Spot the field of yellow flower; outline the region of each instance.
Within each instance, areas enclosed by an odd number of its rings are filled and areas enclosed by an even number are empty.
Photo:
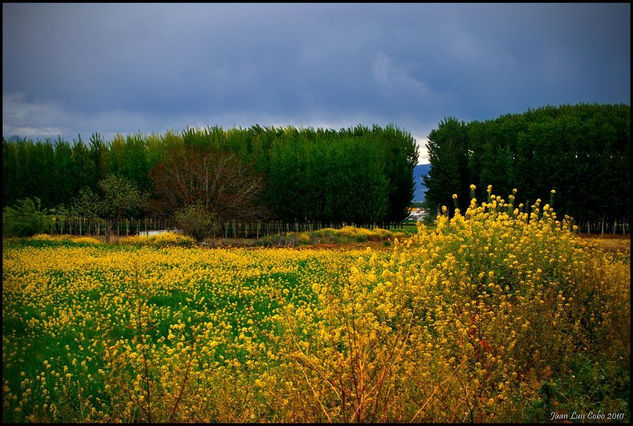
[[[617,257],[577,238],[565,221],[558,221],[549,205],[536,204],[530,211],[490,194],[486,203],[472,202],[468,212],[438,217],[436,230],[419,226],[418,234],[396,242],[386,250],[361,249],[325,250],[306,248],[214,249],[142,243],[132,239],[121,245],[106,245],[85,239],[50,241],[45,237],[3,242],[3,422],[98,422],[253,422],[404,421],[425,422],[550,421],[552,412],[616,413],[618,421],[630,421],[630,255]]]

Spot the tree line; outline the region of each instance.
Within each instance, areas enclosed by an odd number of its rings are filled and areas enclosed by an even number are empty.
[[[359,126],[340,130],[286,127],[262,127],[257,125],[247,129],[212,127],[184,130],[179,133],[117,135],[109,142],[96,132],[86,142],[79,136],[71,142],[61,138],[36,141],[26,138],[15,141],[3,140],[3,206],[9,206],[26,197],[39,197],[43,208],[86,211],[90,217],[120,217],[124,214],[134,217],[172,217],[188,213],[201,215],[192,206],[202,209],[204,215],[219,223],[227,221],[280,220],[288,222],[310,222],[367,224],[373,222],[400,222],[408,215],[407,209],[414,190],[412,171],[417,162],[418,154],[414,139],[409,133],[391,125],[384,128]],[[125,204],[121,191],[131,192],[130,185],[137,191]],[[111,200],[116,206],[106,207],[100,200]]]
[[[505,197],[517,188],[517,203],[529,206],[540,198],[545,203],[550,201],[551,189],[555,190],[554,207],[560,217],[566,214],[573,217],[582,230],[598,231],[607,229],[613,231],[620,224],[623,230],[630,216],[631,115],[629,105],[578,104],[580,105],[547,106],[529,110],[521,114],[507,114],[492,120],[464,122],[452,117],[446,118],[429,134],[428,149],[431,166],[429,173],[424,179],[426,186],[426,207],[434,212],[442,205],[447,206],[452,214],[455,205],[451,194],[458,194],[457,206],[464,212],[470,200],[470,184],[476,185],[477,199],[485,199],[487,185],[492,185],[494,193]]]

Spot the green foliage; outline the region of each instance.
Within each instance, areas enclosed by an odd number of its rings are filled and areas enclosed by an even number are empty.
[[[438,129],[434,129],[430,132],[427,146],[431,168],[428,174],[422,178],[427,188],[425,202],[430,211],[434,212],[438,204],[450,207],[452,213],[452,194],[464,195],[457,199],[468,200],[468,184],[469,178],[467,166],[467,154],[469,147],[465,123],[449,117],[441,122]],[[459,206],[465,211],[464,206]]]
[[[87,145],[80,137],[71,144],[60,139],[54,142],[43,143],[26,140],[15,142],[3,141],[3,198],[5,205],[27,196],[39,196],[43,206],[50,207],[75,202],[82,187],[95,193],[100,192],[99,183],[109,175],[122,177],[133,183],[140,191],[154,193],[148,213],[154,215],[161,213],[170,214],[183,205],[175,205],[150,178],[161,166],[174,161],[173,153],[189,147],[197,152],[221,153],[238,161],[251,171],[243,176],[262,176],[263,187],[256,203],[272,218],[291,222],[316,221],[338,224],[346,223],[367,224],[386,221],[398,222],[406,217],[414,186],[412,171],[417,161],[417,145],[410,134],[393,126],[368,128],[360,126],[341,130],[285,127],[262,127],[257,125],[248,129],[236,128],[226,130],[216,126],[202,129],[187,129],[180,133],[116,135],[110,143],[94,132]],[[239,209],[222,208],[227,214],[226,220],[241,220]]]
[[[106,144],[98,133],[94,133],[90,139],[89,150],[91,159],[94,165],[94,175],[93,182],[91,182],[91,187],[107,176],[109,170],[108,157],[108,148]]]
[[[458,207],[464,211],[470,198],[469,184],[477,185],[476,196],[483,201],[487,185],[492,185],[496,193],[510,193],[515,187],[522,198],[516,202],[528,206],[537,199],[548,200],[551,188],[556,190],[556,209],[562,218],[566,213],[580,222],[588,220],[611,222],[615,219],[630,218],[630,146],[630,105],[596,105],[581,104],[556,107],[549,106],[529,110],[522,114],[507,114],[492,120],[464,123],[452,118],[445,119],[429,135],[428,147],[431,166],[430,173],[425,177],[427,206],[432,213],[440,206],[446,205],[452,214],[453,207],[452,194],[458,194]]]
[[[334,133],[329,135],[330,139],[319,139],[319,133],[308,130],[299,132],[290,127],[272,148],[270,156],[270,163],[268,200],[272,210],[276,212],[280,219],[288,221],[319,221],[337,223],[348,221],[361,224],[384,220],[387,212],[389,188],[389,182],[384,171],[384,163],[376,150],[362,140],[349,137],[339,137]]]
[[[73,174],[74,165],[73,164],[72,149],[69,143],[59,138],[54,144],[54,163],[53,182],[52,186],[55,188],[51,202],[52,205],[58,205],[64,203],[68,203],[77,193],[77,189]]]
[[[623,413],[625,417],[615,421],[630,422],[630,372],[621,366],[601,355],[579,354],[576,358],[571,360],[565,371],[557,377],[552,377],[541,386],[539,390],[540,398],[536,400],[526,409],[526,422],[541,422],[545,419],[551,419],[551,412],[566,414],[577,413],[576,420],[596,422],[597,418],[588,418],[590,412],[594,415],[601,413],[606,416],[602,421],[606,420],[607,413],[614,414]],[[579,418],[584,414],[585,418]]]
[[[112,228],[112,220],[120,221],[124,216],[138,216],[146,200],[145,194],[141,193],[133,182],[121,176],[109,175],[98,182],[96,192],[86,185],[80,189],[78,195],[72,199],[70,208],[60,207],[61,219],[65,216],[85,218],[91,221],[101,218],[106,220],[106,236],[108,243]]]
[[[141,207],[143,200],[142,194],[133,182],[123,177],[110,175],[99,182],[98,186],[101,192],[100,202],[98,201],[100,214],[99,216],[107,218],[120,218],[127,214],[132,214]]]
[[[74,200],[71,206],[70,213],[71,216],[90,218],[91,219],[99,217],[101,211],[101,207],[99,198],[88,186],[80,189],[78,196]]]
[[[183,233],[192,237],[199,241],[211,236],[220,231],[219,229],[214,228],[217,218],[207,209],[199,203],[189,205],[175,212],[175,218],[178,228],[182,230]]]
[[[3,236],[17,236],[21,237],[28,236],[47,231],[51,216],[46,208],[42,209],[40,199],[36,197],[32,198],[25,198],[17,201],[13,206],[8,206],[3,209]]]

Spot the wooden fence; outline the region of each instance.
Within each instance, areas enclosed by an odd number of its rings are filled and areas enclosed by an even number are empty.
[[[291,223],[279,221],[241,222],[236,221],[229,221],[222,223],[215,223],[211,226],[215,231],[213,237],[226,238],[257,238],[265,236],[290,232],[309,232],[327,228],[340,228],[347,225],[368,228],[400,229],[404,226],[402,222],[359,224],[352,223],[298,222]],[[168,218],[126,218],[119,221],[111,221],[112,235],[121,236],[136,235],[159,230],[172,230],[176,228],[176,222]],[[105,219],[69,218],[65,220],[49,223],[49,234],[96,235],[105,235],[108,223]]]
[[[229,221],[222,223],[215,223],[212,228],[216,230],[213,237],[226,238],[257,238],[265,236],[290,232],[309,232],[327,228],[339,228],[348,225],[373,229],[377,227],[385,229],[400,229],[404,226],[402,222],[359,224],[352,223],[298,222],[291,223],[278,221],[241,222],[237,221]],[[143,234],[149,231],[166,230],[172,230],[176,228],[175,221],[168,218],[126,218],[120,221],[112,221],[112,234],[118,236]],[[97,220],[85,218],[74,218],[48,224],[50,234],[95,235],[105,235],[107,222],[102,219]],[[625,219],[608,219],[599,220],[591,219],[581,219],[574,222],[578,227],[578,232],[583,233],[616,234],[626,235],[630,233],[630,222]]]

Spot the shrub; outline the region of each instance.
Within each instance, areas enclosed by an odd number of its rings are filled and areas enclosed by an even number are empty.
[[[580,371],[574,364],[582,352],[596,362],[603,358],[627,371],[630,358],[630,278],[628,266],[581,245],[567,220],[559,221],[549,206],[537,203],[527,213],[502,199],[491,194],[488,201],[478,206],[474,198],[465,214],[457,210],[454,217],[437,216],[437,229],[428,232],[422,223],[417,235],[395,244],[393,252],[384,261],[373,255],[359,258],[340,285],[314,286],[319,303],[315,309],[286,305],[283,320],[285,334],[277,341],[287,363],[277,370],[274,392],[280,400],[292,403],[274,405],[272,409],[287,413],[286,421],[380,422],[384,421],[459,422],[525,421],[531,415],[526,407],[542,399],[542,387],[554,377],[564,377],[567,371]],[[611,398],[621,397],[608,390],[592,408],[627,407],[623,400],[614,405]],[[308,396],[307,404],[293,397],[294,393]],[[561,388],[558,399],[570,393]],[[547,414],[556,407],[545,406]]]
[[[44,232],[47,228],[50,222],[51,218],[47,209],[42,209],[40,199],[36,197],[32,198],[25,198],[17,201],[13,206],[8,206],[3,209],[3,236],[19,236],[17,237],[31,236],[38,233]]]
[[[396,238],[406,238],[406,234],[402,232],[393,232],[378,228],[371,230],[364,228],[358,228],[350,226],[346,226],[340,229],[324,228],[316,231],[299,233],[290,232],[286,233],[263,237],[259,240],[259,245],[266,246],[293,246],[299,244],[310,244],[327,243],[344,244],[357,242],[380,241]]]
[[[84,236],[85,237],[81,237],[71,238],[70,242],[77,244],[102,244],[102,242],[101,241],[97,239],[92,237],[88,237]]]
[[[159,246],[172,246],[191,247],[196,245],[196,241],[191,237],[189,236],[171,232],[159,234],[158,235],[146,236],[141,235],[121,237],[118,241],[119,244],[124,245],[136,245]]]
[[[191,204],[175,212],[175,219],[178,226],[182,231],[183,233],[192,237],[201,242],[205,238],[209,237],[219,230],[214,228],[215,217],[210,211],[200,204]]]
[[[583,242],[540,201],[528,213],[492,195],[482,206],[473,201],[465,214],[438,217],[436,230],[421,228],[414,238],[392,242],[393,250],[185,250],[178,248],[132,250],[14,246],[3,252],[3,324],[5,335],[4,413],[8,422],[251,422],[548,422],[552,411],[623,413],[623,422],[630,422],[630,264]],[[161,240],[155,237],[133,237],[135,241]],[[179,238],[164,233],[161,239]]]
[[[55,235],[55,236],[47,234],[37,234],[33,236],[32,236],[31,240],[36,241],[48,241],[46,242],[55,241],[66,241],[70,239],[70,235]]]
[[[76,236],[68,234],[53,235],[47,234],[36,234],[30,239],[35,241],[64,242],[69,242],[79,244],[101,244],[102,242],[94,237],[82,236]]]
[[[306,232],[303,232],[299,234],[298,239],[299,244],[309,244],[311,240],[311,238],[310,233]]]

